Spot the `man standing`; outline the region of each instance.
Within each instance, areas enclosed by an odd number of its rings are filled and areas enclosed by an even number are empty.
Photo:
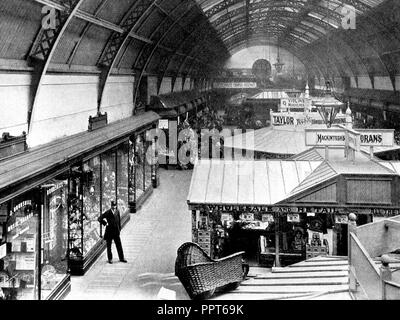
[[[111,209],[107,210],[100,216],[98,220],[102,225],[106,226],[104,237],[107,243],[107,251],[108,263],[112,264],[112,253],[111,246],[113,239],[116,246],[120,262],[126,263],[128,261],[125,260],[121,242],[120,237],[121,225],[121,221],[120,214],[115,201],[111,201]]]

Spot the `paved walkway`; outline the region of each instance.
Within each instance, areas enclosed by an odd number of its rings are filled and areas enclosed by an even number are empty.
[[[174,265],[176,257],[176,251],[181,244],[187,241],[191,241],[191,217],[186,200],[189,188],[192,171],[172,171],[160,170],[161,186],[156,189],[140,211],[136,214],[131,214],[131,219],[122,231],[121,237],[127,264],[121,263],[116,259],[117,255],[114,244],[113,248],[114,264],[107,264],[105,251],[87,273],[83,277],[72,276],[71,291],[65,300],[130,300],[157,299],[157,295],[162,287],[176,292],[176,300],[190,299],[178,279],[174,275]]]

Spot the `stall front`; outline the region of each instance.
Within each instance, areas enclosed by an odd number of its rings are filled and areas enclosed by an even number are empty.
[[[140,198],[140,190],[147,190],[156,176],[156,167],[154,163],[145,161],[146,140],[144,135],[148,129],[155,127],[159,116],[150,112],[145,114],[111,124],[99,129],[64,138],[0,161],[0,287],[7,299],[59,299],[66,295],[70,287],[70,274],[82,275],[106,248],[101,238],[103,230],[97,219],[109,207],[111,200],[116,201],[122,216],[123,225],[129,221],[130,215]]]
[[[153,96],[151,98],[150,109],[159,114],[160,119],[158,128],[162,130],[164,137],[162,143],[158,145],[158,153],[160,166],[168,168],[170,167],[175,168],[179,163],[178,151],[179,135],[180,131],[189,127],[193,127],[196,118],[201,117],[201,114],[206,105],[206,97],[204,92],[202,93],[195,91],[185,91],[181,92],[173,93],[163,95]]]
[[[252,160],[233,161],[201,160],[196,163],[188,197],[189,208],[192,212],[192,241],[198,243],[211,257],[222,257],[238,251],[245,251],[248,262],[254,266],[284,266],[319,255],[347,255],[347,215],[352,212],[357,214],[359,225],[371,222],[374,216],[385,215],[391,216],[399,213],[400,205],[398,191],[400,184],[398,170],[400,163],[396,162],[377,163],[365,157],[355,163],[330,161]]]

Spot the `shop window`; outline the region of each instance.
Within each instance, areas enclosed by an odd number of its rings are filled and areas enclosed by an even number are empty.
[[[122,217],[128,214],[129,212],[128,186],[128,165],[129,143],[127,142],[119,146],[117,153],[117,200],[118,208]]]
[[[71,168],[69,180],[68,193],[68,214],[69,234],[68,255],[69,259],[74,260],[79,260],[83,258],[83,225],[85,218],[83,213],[82,176],[82,170],[81,166],[75,166]]]
[[[151,166],[152,159],[147,159],[146,153],[147,154],[151,154],[151,151],[152,145],[151,141],[146,141],[145,143],[145,147],[146,146],[144,150],[145,154],[144,153],[145,175],[145,187],[146,191],[151,185],[152,177],[152,164]]]
[[[84,215],[83,226],[83,237],[84,241],[83,248],[83,255],[87,255],[87,254],[101,238],[101,228],[97,219],[99,218],[101,211],[101,205],[100,201],[101,193],[101,166],[100,155],[87,161],[83,165],[83,211]]]
[[[115,151],[111,150],[101,155],[102,163],[102,212],[111,209],[110,205],[111,201],[116,201],[116,156]]]
[[[143,194],[145,190],[144,172],[145,168],[145,150],[144,140],[142,135],[138,135],[136,138],[135,145],[135,173],[136,179],[135,177],[136,187],[136,200],[138,200]]]
[[[43,209],[41,222],[42,248],[41,279],[41,299],[46,299],[53,290],[64,280],[67,275],[68,266],[67,256],[68,224],[68,209],[67,205],[68,181],[65,177],[60,177],[47,182],[47,183],[41,187],[44,197]]]
[[[34,300],[38,298],[39,292],[37,268],[39,257],[38,242],[39,244],[39,215],[37,203],[31,195],[25,195],[14,199],[7,204],[2,206],[2,211],[10,210],[5,223],[3,219],[2,228],[3,234],[0,249],[0,299],[13,300]]]

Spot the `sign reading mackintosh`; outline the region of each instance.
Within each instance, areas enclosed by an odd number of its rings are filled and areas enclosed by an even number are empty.
[[[343,129],[336,129],[333,128],[329,129],[306,129],[305,132],[306,146],[346,146],[346,134]]]

